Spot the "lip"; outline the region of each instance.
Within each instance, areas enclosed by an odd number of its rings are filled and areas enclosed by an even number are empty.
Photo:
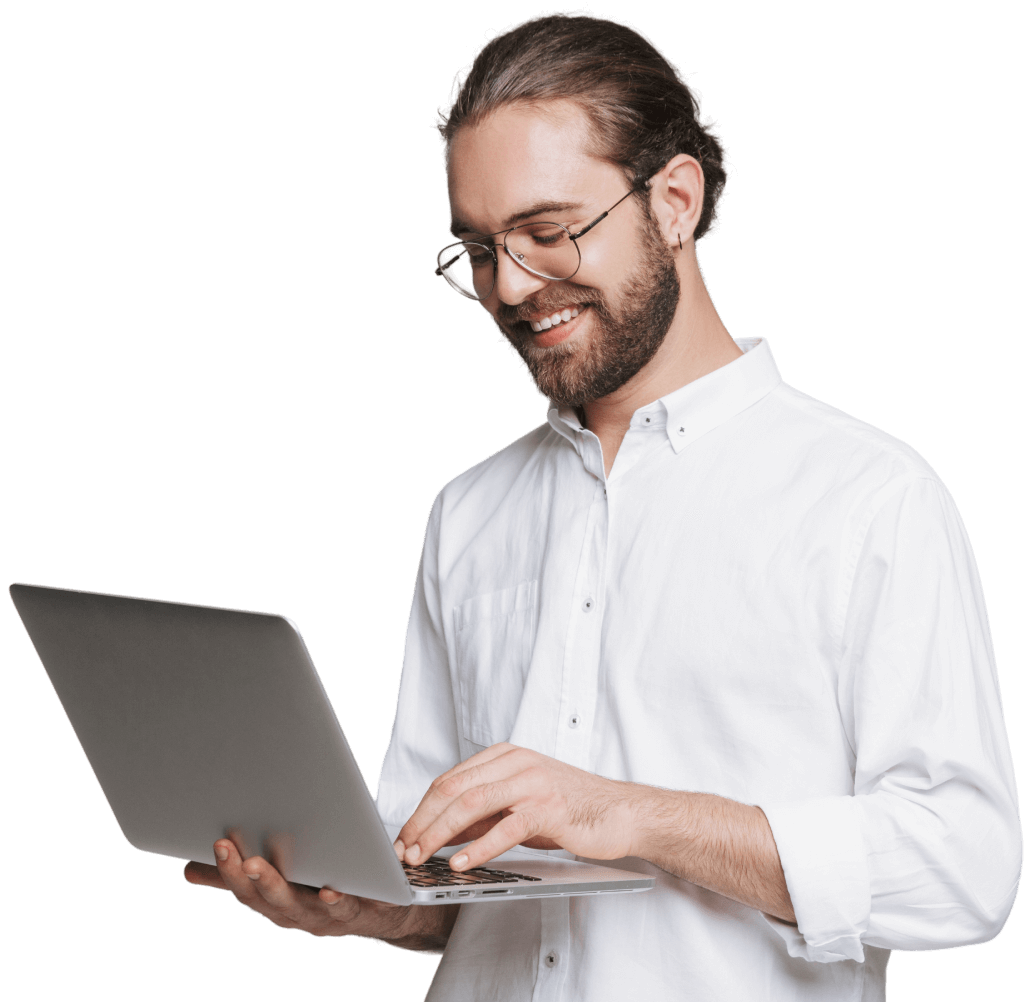
[[[577,306],[579,310],[578,316],[563,322],[558,325],[536,333],[530,330],[529,322],[524,323],[535,345],[539,347],[550,347],[563,341],[573,334],[582,318],[587,315],[590,307],[584,304]]]

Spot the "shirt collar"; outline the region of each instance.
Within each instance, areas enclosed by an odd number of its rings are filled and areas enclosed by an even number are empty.
[[[678,453],[698,438],[755,404],[779,385],[782,381],[766,340],[758,337],[734,340],[744,354],[729,363],[637,410],[632,417],[630,427],[661,432],[667,436],[674,451]],[[549,425],[576,447],[578,435],[583,429],[575,410],[550,403]]]

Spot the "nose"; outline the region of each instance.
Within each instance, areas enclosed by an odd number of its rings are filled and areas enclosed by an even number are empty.
[[[496,264],[496,291],[500,300],[507,305],[517,305],[547,285],[549,281],[531,273],[516,263],[503,246],[498,249]]]

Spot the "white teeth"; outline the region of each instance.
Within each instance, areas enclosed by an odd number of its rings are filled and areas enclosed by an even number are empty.
[[[583,308],[565,308],[561,311],[558,311],[549,316],[536,321],[534,320],[529,321],[532,331],[537,333],[550,328],[569,321],[578,316]]]

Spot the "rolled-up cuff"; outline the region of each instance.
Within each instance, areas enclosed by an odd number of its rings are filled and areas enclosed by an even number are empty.
[[[853,797],[837,796],[792,803],[760,805],[771,826],[797,922],[797,928],[767,916],[767,920],[785,941],[789,955],[817,962],[832,962],[846,960],[865,961],[861,938],[867,927],[870,914],[869,876],[860,817]]]

